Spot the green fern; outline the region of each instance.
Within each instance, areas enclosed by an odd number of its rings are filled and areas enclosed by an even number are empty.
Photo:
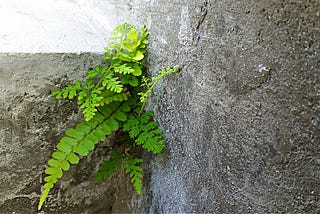
[[[118,153],[114,151],[112,151],[110,155],[110,159],[108,160],[104,160],[99,166],[99,171],[95,174],[96,180],[96,182],[101,182],[104,180],[106,180],[113,174],[117,171],[121,169],[121,164],[122,156]]]
[[[153,121],[153,112],[144,112],[144,106],[146,101],[152,90],[160,79],[169,74],[177,72],[178,68],[174,68],[163,69],[159,76],[154,78],[150,81],[145,77],[142,68],[148,42],[147,38],[148,34],[144,25],[140,31],[132,25],[126,23],[116,27],[112,35],[111,42],[105,50],[105,66],[98,66],[93,69],[88,71],[85,81],[81,82],[78,80],[62,89],[51,93],[58,99],[72,99],[76,98],[78,104],[83,111],[85,122],[79,124],[74,128],[67,129],[64,135],[56,146],[56,151],[54,151],[45,171],[44,185],[38,208],[40,210],[50,191],[63,175],[64,171],[68,171],[71,164],[77,164],[82,156],[87,156],[89,152],[93,150],[98,142],[105,140],[106,137],[117,130],[122,133],[123,137],[127,141],[122,145],[125,147],[123,154],[112,152],[109,160],[102,161],[95,178],[98,182],[108,179],[112,174],[123,167],[129,175],[137,193],[140,194],[142,187],[142,167],[138,165],[142,162],[138,152],[141,147],[155,154],[161,152],[165,145],[165,143],[157,122]]]
[[[152,110],[147,112],[143,112],[141,116],[139,117],[133,116],[135,115],[130,115],[127,121],[124,125],[123,127],[123,131],[128,131],[131,138],[135,139],[135,143],[142,146],[142,147],[148,151],[152,152],[155,154],[160,153],[165,146],[165,139],[164,141],[162,134],[161,136],[162,130],[161,131],[158,127],[158,123],[157,122],[152,120],[153,114]]]
[[[135,87],[139,85],[139,81],[137,77],[135,76],[129,75],[125,75],[121,78],[123,79],[121,80],[123,84],[127,84],[131,86]]]
[[[128,93],[126,92],[121,93],[117,93],[107,90],[106,91],[102,93],[103,98],[100,103],[100,106],[103,106],[111,103],[115,101],[120,101],[120,102],[128,100]]]
[[[179,71],[178,67],[174,67],[169,66],[168,68],[163,68],[159,76],[155,77],[153,77],[151,81],[146,77],[143,77],[141,86],[146,87],[147,90],[145,91],[139,92],[138,95],[140,95],[140,100],[143,104],[146,103],[147,100],[149,96],[153,89],[161,79],[168,75],[175,73]]]
[[[122,92],[123,86],[121,83],[121,82],[118,77],[114,76],[114,73],[108,73],[108,74],[103,76],[102,79],[102,86],[111,91],[118,93]]]
[[[143,171],[142,167],[137,164],[139,164],[143,162],[144,161],[140,158],[136,158],[126,157],[128,158],[124,159],[123,163],[126,170],[125,172],[129,175],[131,179],[130,179],[133,184],[138,195],[142,194],[141,193],[142,187],[142,178],[143,176],[142,171]]]
[[[62,97],[66,99],[67,98],[72,99],[76,96],[77,92],[81,89],[81,85],[80,81],[77,80],[74,85],[69,84],[66,88],[62,89],[59,91],[53,91],[52,94],[54,96],[58,99],[62,98]]]
[[[140,158],[122,155],[114,151],[112,151],[109,160],[104,160],[99,166],[99,171],[95,174],[96,178],[96,182],[102,182],[103,180],[107,180],[111,175],[118,171],[122,168],[122,164],[125,169],[126,169],[125,172],[129,175],[131,179],[130,179],[134,186],[136,190],[137,194],[141,194],[142,186],[142,178],[143,176],[142,171],[143,171],[142,167],[138,165],[144,161]]]
[[[144,54],[146,50],[146,46],[149,44],[147,39],[148,33],[145,27],[146,26],[142,26],[140,35],[137,29],[133,25],[125,23],[121,25],[117,26],[113,32],[113,37],[110,38],[111,42],[107,48],[105,48],[106,54],[105,59],[118,60],[129,62],[135,62],[140,61],[144,58]]]
[[[57,181],[58,179],[62,177],[63,171],[69,170],[71,164],[77,164],[79,161],[79,156],[87,156],[90,151],[94,149],[95,144],[105,139],[106,136],[119,129],[119,123],[127,120],[126,112],[130,112],[130,106],[125,103],[117,103],[117,105],[110,106],[109,108],[101,107],[92,119],[88,122],[77,125],[75,129],[71,128],[66,131],[66,136],[62,138],[56,147],[58,149],[52,154],[52,158],[48,162],[48,166],[45,171],[48,176],[44,178],[45,183],[44,190],[39,203],[39,209],[40,209],[47,196],[47,194]]]

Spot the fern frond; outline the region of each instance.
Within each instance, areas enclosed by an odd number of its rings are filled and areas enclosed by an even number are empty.
[[[170,67],[170,66],[166,68],[163,68],[158,76],[154,77],[153,77],[151,81],[149,80],[145,77],[143,77],[141,85],[146,87],[147,90],[143,92],[138,93],[139,96],[140,94],[140,102],[144,104],[147,100],[150,94],[153,90],[153,89],[162,78],[168,75],[175,73],[179,71],[179,68],[177,67]]]
[[[108,68],[107,66],[101,66],[103,67],[97,66],[96,66],[94,70],[89,70],[87,76],[88,79],[92,79],[98,76],[100,76],[107,72]]]
[[[148,44],[147,39],[148,34],[144,26],[141,29],[141,33],[132,25],[127,23],[123,23],[125,24],[118,25],[114,30],[112,34],[113,36],[109,39],[113,42],[110,43],[108,48],[105,48],[106,55],[105,60],[113,60],[118,59],[125,62],[136,62],[140,61],[144,58],[144,54],[146,51],[146,45]]]
[[[52,94],[54,96],[58,99],[62,98],[62,97],[66,99],[66,98],[71,99],[73,99],[76,95],[79,89],[80,91],[81,87],[81,84],[79,80],[78,80],[72,85],[73,84],[68,84],[65,88],[57,91],[53,91]]]
[[[124,74],[133,74],[135,76],[140,76],[142,74],[141,65],[138,63],[124,63],[126,64],[119,65],[114,67],[114,71],[117,73]]]
[[[96,182],[100,182],[104,180],[107,180],[112,174],[121,169],[121,164],[122,156],[116,152],[112,151],[110,155],[110,159],[108,160],[103,161],[100,163],[98,172],[95,174],[96,180]]]
[[[121,162],[123,162],[124,168],[126,169],[125,171],[130,177],[131,181],[133,184],[136,190],[137,194],[141,194],[142,184],[142,171],[143,171],[142,167],[137,164],[139,164],[143,162],[143,160],[139,158],[128,157],[120,154],[112,150],[110,159],[102,162],[99,166],[99,170],[96,174],[96,180],[97,182],[101,182],[102,180],[106,180],[113,174],[117,171],[121,169]]]
[[[104,92],[101,95],[103,96],[103,100],[102,101],[101,99],[100,106],[103,106],[111,103],[115,101],[119,101],[120,102],[128,100],[128,97],[126,92],[120,93],[116,93],[108,90]]]
[[[80,104],[80,108],[84,109],[83,112],[84,117],[85,121],[87,121],[91,120],[96,113],[97,111],[97,107],[100,106],[100,102],[102,101],[103,97],[101,96],[95,95],[97,94],[92,94],[92,97],[89,97],[89,96],[84,99],[84,102],[81,106]]]
[[[132,65],[126,63],[121,65],[120,65],[114,68],[114,70],[116,73],[125,74],[131,74],[135,71],[132,66]]]
[[[134,87],[138,86],[139,85],[139,81],[137,77],[132,75],[124,75],[121,80],[122,83],[124,84],[128,84]]]
[[[111,132],[119,129],[119,122],[126,121],[127,117],[125,112],[130,112],[130,106],[125,102],[123,103],[116,103],[113,105],[99,108],[99,110],[90,121],[77,125],[75,129],[73,128],[66,130],[66,136],[64,136],[56,146],[57,150],[52,154],[52,158],[48,162],[48,167],[44,170],[47,175],[44,179],[45,183],[38,207],[39,211],[40,210],[48,194],[58,180],[63,175],[63,171],[69,170],[71,164],[78,164],[80,156],[88,156],[89,151],[93,150],[95,145],[100,141],[104,140],[106,136],[111,134]]]
[[[142,146],[143,148],[156,154],[161,152],[165,146],[165,139],[164,141],[162,134],[161,136],[162,131],[158,128],[158,124],[157,122],[152,120],[153,114],[153,111],[143,112],[140,118],[133,115],[130,115],[127,120],[123,127],[123,131],[128,131],[130,137],[135,139],[135,143]]]
[[[118,77],[114,76],[115,75],[111,72],[106,75],[103,76],[101,80],[102,80],[102,86],[107,88],[107,89],[115,92],[118,93],[122,92],[123,86],[121,83],[121,82]]]
[[[143,162],[143,160],[139,158],[135,158],[131,159],[130,157],[126,157],[128,158],[124,159],[124,166],[126,169],[125,173],[129,174],[129,175],[137,193],[139,195],[141,194],[142,184],[142,178],[143,176],[142,171],[143,171],[142,167],[137,164],[139,164]]]

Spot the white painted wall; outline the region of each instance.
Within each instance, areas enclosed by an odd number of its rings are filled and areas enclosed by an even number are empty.
[[[120,21],[118,18],[125,9],[117,7],[117,1],[107,0],[0,0],[0,52],[34,53],[53,52],[103,52],[103,48],[105,47],[112,30]]]

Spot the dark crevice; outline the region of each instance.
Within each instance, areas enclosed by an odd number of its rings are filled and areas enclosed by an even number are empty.
[[[201,11],[200,17],[199,17],[195,27],[196,34],[195,37],[195,45],[198,45],[201,39],[201,35],[200,28],[202,24],[203,24],[208,12],[208,1],[204,1],[204,2],[200,9]]]

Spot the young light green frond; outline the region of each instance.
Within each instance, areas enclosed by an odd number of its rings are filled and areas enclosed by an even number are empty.
[[[94,100],[87,99],[85,103],[80,106],[80,108],[81,108],[85,109],[83,111],[85,121],[89,121],[93,118],[97,111],[97,109],[98,103],[91,102]]]
[[[135,26],[131,24],[127,23],[122,23],[124,24],[121,24],[115,27],[115,28],[112,33],[112,37],[109,39],[113,41],[115,40],[124,39],[129,31],[134,28],[135,28]]]
[[[54,91],[53,90],[52,95],[58,99],[62,98],[67,99],[72,99],[76,96],[78,92],[81,88],[81,84],[79,80],[78,80],[72,85],[73,84],[69,84],[64,88],[60,90]]]
[[[114,68],[114,70],[116,73],[125,74],[133,74],[135,72],[135,68],[134,67],[131,63],[129,64],[130,63],[126,63],[124,64],[123,64]]]
[[[153,90],[154,88],[161,79],[168,75],[175,73],[179,71],[179,68],[177,67],[166,67],[168,68],[163,68],[159,76],[155,77],[153,77],[151,81],[149,80],[144,77],[141,85],[146,87],[146,91],[144,92],[140,92],[139,94],[141,103],[145,104],[150,94]]]
[[[116,27],[112,34],[111,42],[108,48],[105,49],[106,55],[105,60],[111,59],[113,60],[118,59],[125,62],[134,62],[141,61],[144,57],[144,53],[146,52],[146,48],[148,43],[147,38],[148,34],[144,26],[141,29],[141,33],[139,33],[138,29],[132,25],[125,23]]]
[[[106,86],[107,89],[113,91],[117,93],[121,93],[123,89],[123,84],[122,86],[121,82],[118,77],[114,77],[112,78],[103,80],[102,83],[103,86]]]

